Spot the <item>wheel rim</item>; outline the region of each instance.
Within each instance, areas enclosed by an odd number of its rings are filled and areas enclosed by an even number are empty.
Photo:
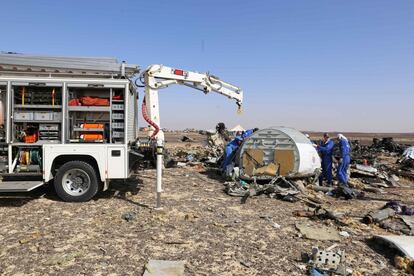
[[[62,179],[62,185],[65,192],[72,196],[80,196],[86,193],[89,189],[91,185],[91,180],[89,176],[85,171],[81,169],[75,168],[76,169],[71,169],[67,171],[64,175]]]

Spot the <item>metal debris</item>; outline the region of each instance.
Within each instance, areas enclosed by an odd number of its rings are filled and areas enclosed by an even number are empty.
[[[321,250],[316,247],[312,248],[312,253],[310,257],[310,261],[308,263],[310,270],[310,275],[346,275],[346,266],[345,251],[338,250],[336,253],[330,250]]]
[[[145,271],[143,275],[144,276],[152,276],[150,275],[159,276],[184,276],[184,264],[186,264],[182,261],[175,261],[155,260],[149,260],[149,261],[145,266]]]
[[[414,259],[414,236],[406,236],[386,235],[376,235],[375,238],[381,241],[383,241],[392,247],[397,249],[403,253],[405,255],[412,259]]]
[[[403,152],[402,157],[397,161],[404,166],[414,168],[414,146],[408,148]]]
[[[367,224],[378,222],[382,221],[389,218],[390,217],[394,216],[396,213],[393,209],[389,208],[387,208],[377,211],[368,213],[363,219],[363,222]]]
[[[276,197],[281,198],[285,198],[290,200],[292,196],[299,194],[304,189],[303,185],[298,184],[293,181],[288,180],[283,177],[279,176],[274,178],[267,184],[248,183],[242,180],[230,182],[225,182],[225,190],[228,195],[234,196],[243,197],[244,201],[251,196],[255,196],[263,194],[267,194],[272,198]]]
[[[181,137],[180,141],[183,142],[193,142],[196,140],[188,136],[186,136],[185,135]]]
[[[136,218],[136,213],[134,212],[126,212],[128,213],[124,213],[121,217],[123,219],[128,222],[131,222],[135,220]]]
[[[339,235],[346,238],[351,236],[350,235],[347,231],[342,231],[338,233],[340,234]]]
[[[305,238],[315,240],[320,240],[325,241],[329,240],[334,241],[340,241],[340,235],[339,235],[337,230],[333,227],[329,227],[324,225],[318,224],[313,224],[309,222],[305,222],[299,223],[298,221],[295,225],[295,226]]]

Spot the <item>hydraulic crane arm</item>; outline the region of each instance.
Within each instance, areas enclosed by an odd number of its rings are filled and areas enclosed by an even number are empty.
[[[235,100],[240,110],[243,100],[243,91],[238,87],[223,81],[216,77],[207,73],[201,73],[181,70],[161,65],[150,65],[144,72],[145,97],[143,103],[143,115],[145,119],[151,126],[151,130],[149,134],[152,139],[156,139],[157,153],[157,184],[156,188],[157,194],[157,207],[160,208],[160,198],[162,190],[162,176],[163,158],[164,136],[160,126],[160,117],[158,95],[158,90],[173,84],[184,85],[195,89],[200,90],[206,94],[210,92],[214,92]]]
[[[181,70],[161,65],[151,65],[144,73],[148,78],[152,78],[156,81],[153,85],[149,84],[153,88],[157,89],[164,88],[171,84],[181,84],[203,91],[204,93],[215,92],[236,100],[239,105],[241,105],[243,100],[243,94],[240,88],[223,81],[216,77],[207,73],[201,73]]]
[[[201,73],[181,70],[161,65],[150,65],[144,73],[145,87],[145,103],[148,114],[148,118],[151,122],[152,130],[150,134],[152,138],[156,138],[158,143],[164,141],[164,137],[161,130],[157,131],[157,127],[160,128],[160,119],[158,97],[158,90],[173,84],[184,85],[201,91],[205,93],[214,92],[235,100],[240,109],[243,102],[243,93],[240,88],[229,83],[223,81],[218,78],[207,73]],[[154,136],[154,131],[156,132]]]

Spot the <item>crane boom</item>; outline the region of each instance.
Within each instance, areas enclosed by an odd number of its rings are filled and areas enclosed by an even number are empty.
[[[239,87],[223,81],[217,77],[209,74],[182,70],[161,65],[150,65],[144,72],[145,97],[143,103],[143,114],[145,119],[151,126],[151,130],[149,134],[151,138],[156,140],[157,154],[157,207],[160,208],[160,198],[162,190],[162,176],[163,158],[164,134],[160,126],[160,117],[158,95],[158,90],[169,86],[175,84],[187,86],[195,89],[200,90],[206,94],[210,92],[214,92],[235,100],[239,110],[243,102],[243,92]]]
[[[214,92],[235,100],[240,109],[243,102],[243,92],[239,87],[223,81],[218,78],[207,73],[201,73],[181,70],[161,65],[151,65],[144,71],[145,89],[145,94],[146,106],[149,118],[156,125],[160,128],[160,119],[158,97],[158,90],[169,86],[175,84],[187,86],[201,91],[205,93]],[[160,130],[152,137],[164,141],[163,132]],[[153,125],[150,133],[151,137],[155,128]]]

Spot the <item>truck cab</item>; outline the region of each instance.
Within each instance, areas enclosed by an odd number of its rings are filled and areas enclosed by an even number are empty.
[[[132,163],[130,159],[131,146],[137,137],[137,93],[130,79],[140,71],[137,66],[118,62],[114,59],[104,58],[73,58],[29,56],[17,54],[0,54],[0,169],[1,175],[0,192],[26,192],[48,183],[54,186],[58,196],[64,201],[88,201],[100,190],[106,190],[112,179],[125,179],[130,176]]]

